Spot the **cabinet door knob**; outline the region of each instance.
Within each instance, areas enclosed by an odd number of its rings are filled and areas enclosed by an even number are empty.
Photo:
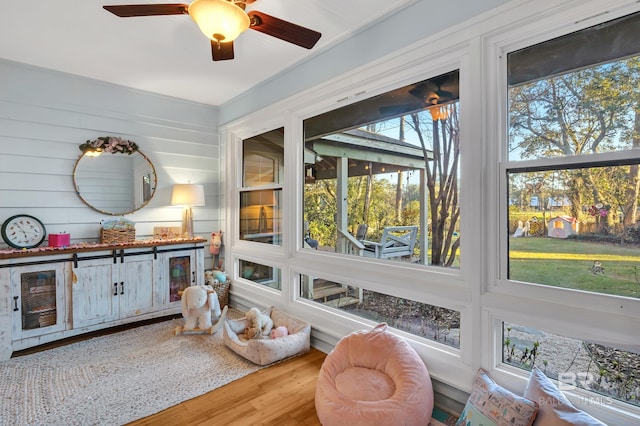
[[[112,295],[116,296],[118,295],[117,291],[117,287],[118,283],[116,281],[114,284],[114,294]]]
[[[123,295],[124,293],[124,282],[122,282],[120,283],[121,287],[121,291],[120,294]]]
[[[18,311],[19,310],[18,305],[18,296],[14,296],[14,311]]]
[[[193,272],[192,273],[192,283],[195,283],[196,281],[196,275],[195,271]]]

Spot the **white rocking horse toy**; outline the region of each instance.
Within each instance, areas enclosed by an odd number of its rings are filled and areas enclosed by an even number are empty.
[[[185,319],[185,326],[179,326],[175,328],[175,335],[184,334],[213,334],[218,331],[224,322],[227,313],[228,307],[226,306],[221,310],[217,295],[212,286],[208,285],[200,285],[188,287],[181,293],[182,314]],[[214,316],[218,319],[215,325],[212,324],[212,311]]]

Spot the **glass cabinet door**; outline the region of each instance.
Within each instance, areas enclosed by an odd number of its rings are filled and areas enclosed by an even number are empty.
[[[196,285],[195,270],[195,264],[193,254],[190,250],[189,252],[181,252],[168,254],[168,260],[167,264],[168,270],[168,298],[169,304],[180,303],[181,297],[180,295],[183,290],[192,285]]]
[[[50,264],[48,265],[35,265],[12,268],[11,272],[12,292],[12,306],[14,317],[13,325],[14,329],[14,339],[40,335],[65,329],[64,318],[64,272],[62,264]]]

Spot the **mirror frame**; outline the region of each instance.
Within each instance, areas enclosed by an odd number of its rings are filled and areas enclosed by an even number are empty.
[[[156,170],[154,165],[148,157],[138,149],[134,149],[136,151],[130,154],[139,154],[149,163],[153,176],[153,186],[149,198],[140,205],[129,211],[115,213],[99,209],[92,205],[81,195],[76,176],[78,167],[82,159],[87,156],[89,151],[84,151],[75,162],[72,176],[75,190],[77,195],[83,202],[87,206],[103,214],[114,216],[121,216],[133,213],[145,207],[153,198],[157,189],[157,182],[158,180]],[[128,155],[128,153],[103,153],[100,155]]]

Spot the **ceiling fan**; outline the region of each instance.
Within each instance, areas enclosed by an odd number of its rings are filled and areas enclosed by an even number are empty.
[[[420,83],[408,91],[410,94],[416,98],[424,102],[425,105],[435,105],[447,102],[453,98],[453,93],[449,91],[444,90],[441,88],[442,84],[447,79],[439,78],[434,78],[426,81],[433,84],[428,84],[425,82]],[[435,85],[435,90],[431,87]]]
[[[189,15],[194,20],[201,30],[211,41],[212,57],[214,61],[229,60],[234,58],[233,41],[243,32],[249,28],[310,50],[321,37],[321,33],[258,11],[245,12],[245,6],[256,0],[195,0],[188,4],[175,3],[169,4],[151,4],[109,5],[103,6],[104,9],[120,17],[133,17],[167,15]]]
[[[380,112],[386,115],[400,115],[434,106],[448,103],[458,98],[458,94],[444,89],[441,87],[447,84],[453,87],[457,87],[458,75],[458,70],[422,81],[413,85],[399,89],[393,96],[396,100],[405,101],[398,104],[384,106],[380,107]]]

